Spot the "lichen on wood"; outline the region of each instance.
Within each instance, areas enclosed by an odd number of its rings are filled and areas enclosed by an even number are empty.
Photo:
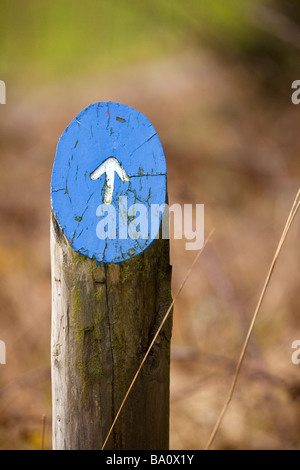
[[[51,226],[52,280],[53,296],[52,319],[52,358],[54,449],[100,449],[127,390],[159,325],[171,302],[171,268],[169,264],[169,240],[157,239],[142,253],[120,263],[102,264],[74,251],[52,213]],[[106,449],[169,449],[169,369],[172,320],[170,315],[145,363],[107,444]]]

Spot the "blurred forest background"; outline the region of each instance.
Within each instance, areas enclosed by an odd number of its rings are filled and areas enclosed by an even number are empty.
[[[34,1],[0,0],[0,77],[7,85],[7,104],[0,108],[0,337],[7,345],[7,365],[0,365],[0,449],[40,449],[42,415],[46,415],[45,449],[51,449],[50,331],[51,300],[49,242],[49,186],[57,142],[66,125],[88,104],[99,101],[118,101],[134,107],[145,114],[155,127],[164,147],[168,166],[169,203],[205,203],[206,235],[214,226],[216,230],[212,243],[207,247],[175,306],[171,370],[171,449],[200,449],[204,447],[224,402],[245,335],[292,203],[299,187],[300,165],[299,108],[291,103],[291,83],[300,78],[300,6],[298,1],[286,0],[138,0]],[[214,444],[214,449],[300,449],[300,366],[291,364],[292,342],[300,337],[299,306],[299,247],[300,221],[296,218],[273,277],[246,357],[234,399]],[[179,286],[195,254],[185,250],[185,240],[171,241],[174,293]]]

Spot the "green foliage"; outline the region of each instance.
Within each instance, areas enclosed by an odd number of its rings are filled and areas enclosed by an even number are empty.
[[[17,79],[22,70],[22,81],[30,83],[50,81],[59,78],[96,71],[144,60],[183,49],[190,45],[209,44],[214,50],[250,57],[264,51],[280,61],[286,52],[274,37],[255,25],[253,18],[253,8],[266,3],[295,17],[300,17],[299,8],[294,1],[232,0],[187,0],[183,2],[179,0],[89,0],[85,2],[70,0],[61,1],[57,0],[34,2],[27,0],[1,0],[0,55],[1,73],[8,77]]]

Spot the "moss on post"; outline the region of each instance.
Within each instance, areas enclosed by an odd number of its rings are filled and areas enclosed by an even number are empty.
[[[54,392],[53,410],[54,449],[100,449],[129,386],[158,327],[171,302],[171,268],[169,264],[169,251],[168,240],[155,240],[143,253],[119,264],[96,265],[95,261],[74,252],[52,214],[51,232],[52,252],[53,317],[52,328],[52,376]],[[107,444],[106,449],[168,449],[169,441],[169,370],[172,321],[170,316],[159,336],[149,356],[131,393]]]

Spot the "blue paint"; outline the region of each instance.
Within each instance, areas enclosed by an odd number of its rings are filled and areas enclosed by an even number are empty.
[[[153,126],[144,115],[132,108],[122,104],[110,102],[102,102],[91,105],[81,112],[70,124],[64,132],[58,144],[52,175],[51,190],[52,208],[63,231],[75,251],[103,263],[120,262],[144,251],[154,240],[150,238],[151,228],[150,204],[164,204],[166,200],[166,187],[167,177],[166,163],[161,143]],[[105,174],[93,181],[90,176],[108,157],[115,157],[129,176],[129,182],[123,182],[115,172],[112,205],[118,214],[120,196],[126,196],[128,209],[134,203],[141,203],[149,206],[149,239],[129,239],[119,239],[119,226],[117,230],[117,238],[102,240],[97,237],[96,228],[101,217],[96,215],[98,205],[103,204],[105,188]]]

